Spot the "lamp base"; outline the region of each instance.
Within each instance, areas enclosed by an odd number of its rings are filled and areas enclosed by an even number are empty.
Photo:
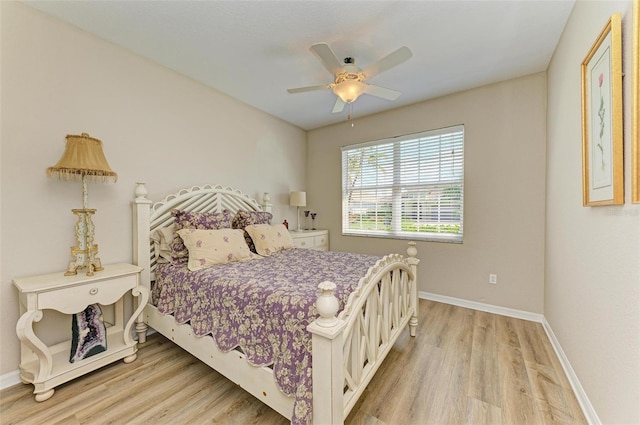
[[[86,276],[93,276],[94,272],[101,271],[104,269],[101,264],[100,258],[94,256],[98,251],[98,245],[94,244],[89,255],[93,254],[93,259],[90,263],[78,256],[87,258],[87,250],[80,250],[76,247],[71,247],[71,252],[72,256],[76,256],[76,259],[69,261],[67,270],[64,275],[67,276],[77,275],[78,269],[87,269]]]
[[[103,270],[100,259],[97,257],[98,249],[98,245],[93,243],[94,239],[94,226],[91,217],[97,210],[95,209],[72,209],[72,211],[78,218],[75,228],[75,234],[78,245],[71,247],[71,255],[76,259],[69,261],[67,270],[65,276],[77,275],[78,269],[87,269],[86,275],[91,276],[97,271]]]

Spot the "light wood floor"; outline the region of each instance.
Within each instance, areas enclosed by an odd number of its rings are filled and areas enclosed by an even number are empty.
[[[534,323],[429,301],[421,300],[418,336],[411,339],[405,331],[345,422],[352,425],[418,424],[587,424],[541,324]],[[31,385],[19,385],[0,392],[0,424],[7,424],[254,424],[287,424],[285,419],[237,386],[156,333],[140,348],[138,359],[130,364],[118,362],[58,387],[53,397],[42,403],[34,402]]]

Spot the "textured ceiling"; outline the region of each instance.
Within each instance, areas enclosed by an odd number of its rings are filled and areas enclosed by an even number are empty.
[[[462,1],[439,1],[29,1],[25,3],[205,84],[279,118],[307,130],[346,120],[348,108],[338,114],[331,114],[336,96],[329,90],[290,94],[285,89],[332,82],[333,77],[308,49],[313,43],[327,42],[340,60],[350,55],[362,69],[403,45],[409,47],[414,55],[408,61],[371,79],[370,83],[402,92],[401,96],[393,102],[366,95],[361,96],[353,105],[353,116],[359,117],[471,88],[546,70],[575,0],[556,0]]]

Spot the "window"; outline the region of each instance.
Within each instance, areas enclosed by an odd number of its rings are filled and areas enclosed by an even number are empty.
[[[342,148],[342,188],[343,204],[342,209],[343,235],[373,236],[462,243],[463,238],[464,138],[464,127],[461,125],[442,129],[350,146]]]

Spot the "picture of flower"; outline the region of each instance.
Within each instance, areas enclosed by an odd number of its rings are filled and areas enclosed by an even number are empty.
[[[622,47],[621,14],[617,13],[611,17],[581,63],[582,89],[582,156],[583,206],[618,205],[624,204],[623,143],[622,67]]]
[[[597,146],[600,151],[601,161],[601,169],[604,170],[605,166],[603,141],[602,139],[604,134],[605,120],[605,114],[604,99],[602,95],[602,87],[604,76],[601,72],[598,78],[598,82],[600,90],[600,103],[598,114],[600,120],[600,124],[599,141]]]

